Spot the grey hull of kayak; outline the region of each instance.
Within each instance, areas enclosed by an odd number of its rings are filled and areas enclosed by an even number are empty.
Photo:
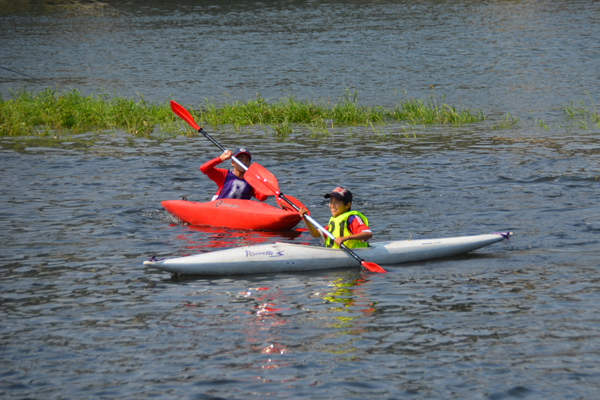
[[[277,242],[277,243],[240,247],[159,261],[151,260],[144,262],[145,266],[176,274],[210,276],[305,271],[325,269],[358,267],[356,261],[342,250],[322,247]],[[352,249],[359,257],[381,265],[392,265],[460,255],[509,239],[513,232],[503,232],[479,235],[432,239],[386,241],[371,243],[369,247]]]

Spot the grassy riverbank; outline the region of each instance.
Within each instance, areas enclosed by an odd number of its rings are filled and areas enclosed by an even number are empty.
[[[96,95],[85,96],[77,90],[59,92],[48,88],[43,91],[35,94],[24,91],[15,92],[10,100],[0,99],[0,136],[44,135],[59,133],[79,133],[92,130],[121,129],[131,133],[137,134],[146,132],[157,124],[174,122],[177,118],[166,104],[149,103],[144,101],[142,96],[138,101],[117,97],[111,97],[104,93]]]
[[[197,108],[186,106],[197,122],[213,125],[232,125],[236,128],[251,125],[261,125],[269,127],[277,134],[284,135],[292,132],[292,124],[303,125],[314,131],[333,124],[345,126],[369,126],[400,122],[407,125],[449,124],[454,125],[472,124],[486,119],[481,111],[450,106],[444,102],[444,96],[439,101],[433,94],[426,100],[415,99],[406,97],[391,108],[361,106],[357,100],[357,93],[348,92],[336,103],[321,101],[298,101],[292,96],[276,101],[269,101],[259,96],[246,102],[217,103],[207,100]],[[169,132],[180,130],[179,118],[172,113],[168,101],[164,103],[146,102],[141,95],[138,100],[110,96],[104,93],[85,96],[79,90],[61,91],[48,88],[36,94],[23,91],[13,93],[11,99],[0,99],[0,136],[66,134],[113,129],[120,129],[136,135],[149,135],[158,124],[160,131]]]
[[[264,125],[279,126],[287,124],[296,124],[325,125],[330,124],[352,126],[375,124],[385,124],[393,122],[403,122],[410,125],[447,124],[460,125],[478,122],[486,119],[481,111],[466,108],[458,109],[443,102],[443,95],[439,104],[433,94],[425,101],[406,97],[392,108],[361,106],[357,100],[357,93],[347,92],[338,103],[323,102],[299,101],[292,97],[288,97],[274,102],[268,102],[262,96],[244,103],[238,101],[228,104],[216,104],[207,100],[199,112],[200,119],[212,125],[219,125],[230,124],[236,126],[255,125],[259,124]]]

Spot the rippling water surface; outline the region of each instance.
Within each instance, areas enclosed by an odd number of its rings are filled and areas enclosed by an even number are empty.
[[[170,257],[260,242],[316,243],[303,232],[241,232],[178,225],[159,205],[164,199],[208,200],[216,188],[197,168],[220,152],[204,138],[160,136],[136,139],[122,132],[89,133],[67,138],[0,138],[0,393],[3,398],[333,398],[485,398],[594,399],[600,388],[599,264],[600,254],[600,139],[597,128],[573,124],[565,129],[557,107],[588,92],[598,98],[598,2],[265,2],[255,6],[242,2],[135,2],[43,3],[2,1],[0,40],[3,66],[42,79],[43,83],[1,70],[2,91],[22,85],[34,90],[58,83],[92,91],[100,86],[132,96],[136,91],[160,100],[170,94],[185,104],[228,93],[239,99],[259,93],[279,98],[288,90],[305,98],[336,97],[347,87],[357,88],[366,103],[391,103],[394,86],[425,97],[434,83],[452,99],[490,112],[517,113],[522,122],[511,130],[492,130],[487,123],[466,127],[420,127],[408,135],[399,124],[383,129],[337,127],[332,135],[316,135],[300,127],[283,140],[252,126],[236,133],[230,127],[208,128],[225,147],[250,147],[256,160],[275,174],[283,190],[308,205],[314,218],[325,223],[329,214],[322,194],[339,183],[354,189],[355,207],[368,215],[377,240],[444,237],[511,230],[515,237],[466,256],[386,267],[388,274],[368,274],[358,268],[305,273],[178,279],[141,265],[150,256]],[[532,122],[536,117],[554,121],[546,131]]]

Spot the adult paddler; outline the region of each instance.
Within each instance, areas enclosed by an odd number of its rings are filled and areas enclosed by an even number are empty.
[[[248,200],[254,197],[260,201],[265,201],[268,196],[257,192],[244,180],[245,170],[232,160],[231,163],[233,170],[228,170],[220,168],[216,168],[217,165],[229,159],[234,156],[243,164],[248,168],[251,163],[251,154],[246,148],[240,148],[233,152],[226,150],[219,156],[203,164],[199,169],[218,185],[218,190],[211,200],[226,199],[243,199]]]
[[[373,236],[366,217],[358,211],[351,211],[352,201],[352,193],[347,189],[342,187],[338,187],[323,196],[329,199],[329,206],[332,216],[329,221],[329,223],[325,228],[336,238],[334,242],[329,237],[325,238],[305,217],[307,210],[303,207],[299,211],[308,230],[313,237],[320,237],[324,240],[326,247],[338,248],[342,242],[349,248],[368,247],[367,240]]]

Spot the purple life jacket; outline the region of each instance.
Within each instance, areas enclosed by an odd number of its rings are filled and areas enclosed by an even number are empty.
[[[223,186],[218,196],[213,200],[226,199],[243,199],[248,200],[252,197],[250,191],[251,187],[245,180],[237,178],[234,173],[230,170],[228,171],[224,181]]]

